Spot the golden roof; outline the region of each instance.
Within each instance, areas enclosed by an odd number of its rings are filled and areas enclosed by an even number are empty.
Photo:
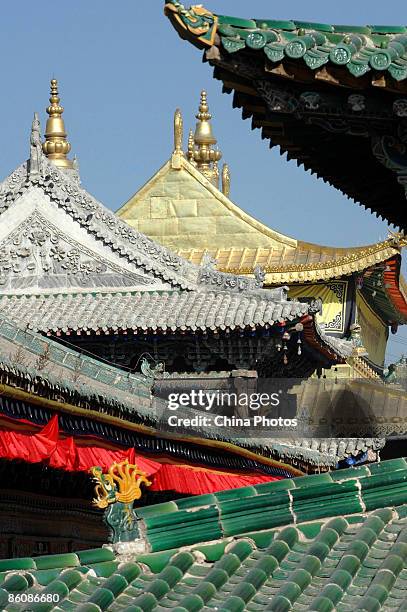
[[[186,154],[181,150],[182,130],[182,117],[177,109],[174,121],[174,150],[171,158],[152,178],[117,211],[118,216],[140,231],[194,263],[201,264],[210,257],[216,261],[217,270],[239,274],[253,274],[258,265],[266,272],[265,285],[276,285],[329,280],[364,270],[369,267],[387,260],[400,252],[404,240],[397,235],[391,235],[387,240],[366,246],[347,248],[328,247],[296,240],[268,227],[241,209],[228,198],[230,184],[228,167],[223,171],[223,190],[219,190],[211,177],[201,171],[190,152],[196,144],[190,133]]]

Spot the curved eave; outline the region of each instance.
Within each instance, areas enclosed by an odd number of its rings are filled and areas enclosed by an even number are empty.
[[[396,257],[389,261],[388,261],[383,275],[386,292],[394,308],[400,315],[399,323],[407,323],[407,307],[406,294],[404,289],[406,284],[404,279],[400,274],[400,269],[401,261],[400,257]]]
[[[387,88],[394,91],[407,93],[407,26],[403,25],[338,25],[295,20],[247,19],[216,14],[200,5],[193,6],[189,9],[176,0],[170,0],[165,5],[164,12],[182,38],[187,40],[200,49],[207,49],[215,45],[222,46],[231,54],[235,54],[244,49],[261,53],[272,65],[287,61],[317,74],[321,68],[335,70],[336,84],[360,89],[368,84],[373,87]]]
[[[341,343],[344,348],[344,351],[333,345],[334,339],[328,337],[321,333],[315,322],[315,318],[308,316],[301,320],[304,326],[303,335],[307,345],[325,358],[330,365],[342,364],[346,363],[346,358],[350,355],[351,351],[347,342],[343,340]]]
[[[265,281],[266,286],[319,281],[348,276],[354,273],[362,272],[372,266],[385,261],[399,254],[399,247],[391,239],[376,244],[353,248],[339,248],[325,247],[308,243],[299,242],[295,254],[291,253],[286,256],[282,254],[283,263],[278,265],[270,265],[269,261],[276,256],[273,249],[263,248],[252,249],[240,247],[231,247],[223,249],[181,249],[176,252],[193,263],[202,264],[206,251],[218,262],[217,267],[218,271],[242,275],[254,275],[256,266],[260,266],[266,274]],[[290,259],[296,258],[297,253],[309,262],[300,264],[290,263]],[[228,262],[237,260],[239,264]]]
[[[405,189],[397,180],[397,175],[390,169],[386,167],[374,156],[370,139],[363,133],[349,136],[345,130],[337,132],[324,125],[324,114],[321,122],[308,123],[306,118],[279,110],[270,111],[259,93],[247,94],[247,87],[251,85],[251,81],[234,74],[233,58],[229,58],[219,67],[216,60],[209,61],[214,68],[214,77],[223,82],[223,93],[233,93],[233,108],[242,108],[242,119],[251,119],[251,129],[260,129],[262,140],[268,141],[270,148],[278,147],[280,155],[287,155],[287,161],[295,161],[298,167],[302,167],[358,204],[369,210],[379,218],[385,219],[395,226],[407,230],[407,216],[405,212]],[[299,89],[296,95],[297,99],[311,87],[313,91],[323,91],[324,85],[319,82],[303,84],[297,82],[294,75],[292,80],[268,73],[264,73],[261,65],[262,78],[279,84],[282,90],[290,88],[294,82]],[[369,175],[369,182],[360,179]]]
[[[377,265],[366,271],[363,277],[363,284],[361,290],[362,294],[376,313],[383,321],[387,325],[395,326],[407,323],[407,303],[405,295],[400,287],[400,283],[405,283],[400,274],[401,258],[399,254],[381,264]]]
[[[407,216],[405,212],[405,188],[398,181],[396,170],[385,166],[372,151],[371,137],[376,131],[378,120],[392,134],[397,132],[397,125],[405,110],[394,105],[403,105],[407,89],[407,29],[403,26],[384,26],[352,27],[291,21],[249,20],[215,15],[201,7],[199,15],[193,6],[188,10],[177,1],[167,2],[166,13],[181,37],[206,50],[205,57],[215,69],[214,77],[223,81],[225,93],[234,91],[233,106],[241,108],[243,118],[252,118],[252,128],[262,129],[262,138],[270,141],[270,147],[279,146],[280,152],[343,193],[357,203],[398,227],[407,229]],[[347,110],[350,137],[337,121],[342,116],[335,111],[327,117],[333,120],[334,127],[324,125],[325,111],[303,111],[301,97],[310,93],[336,97]],[[349,94],[368,92],[369,113],[348,109]],[[277,104],[265,102],[268,94],[260,93],[261,81],[274,84],[282,91],[282,97],[277,92]],[[292,99],[294,106],[302,112],[293,112]],[[325,108],[332,107],[327,100]]]

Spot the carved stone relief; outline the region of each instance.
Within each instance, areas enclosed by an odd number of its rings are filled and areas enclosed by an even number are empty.
[[[49,287],[77,286],[84,287],[123,286],[146,285],[152,280],[127,271],[116,265],[105,260],[85,247],[64,234],[38,213],[33,213],[0,245],[0,287],[14,289],[30,286]]]

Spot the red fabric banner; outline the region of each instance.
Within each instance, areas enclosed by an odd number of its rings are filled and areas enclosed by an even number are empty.
[[[12,460],[20,459],[31,463],[45,462],[51,467],[71,471],[87,471],[94,466],[101,466],[105,472],[115,462],[120,462],[126,459],[131,463],[137,465],[152,481],[151,490],[158,491],[172,490],[184,494],[201,494],[277,480],[279,477],[256,474],[248,476],[226,472],[217,471],[185,465],[159,463],[137,454],[134,448],[123,449],[117,448],[113,450],[104,448],[93,442],[77,444],[73,437],[59,438],[58,416],[54,415],[43,429],[34,435],[10,430],[0,430],[0,458]]]

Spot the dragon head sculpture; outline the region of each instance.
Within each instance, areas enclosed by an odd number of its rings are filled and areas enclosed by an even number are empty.
[[[89,470],[95,483],[95,497],[92,503],[97,507],[105,510],[105,520],[111,530],[111,538],[113,542],[124,541],[129,541],[138,537],[137,518],[133,508],[134,501],[140,499],[142,494],[141,485],[150,486],[151,482],[147,478],[146,474],[126,460],[119,463],[113,463],[105,474],[100,466],[94,466]]]

